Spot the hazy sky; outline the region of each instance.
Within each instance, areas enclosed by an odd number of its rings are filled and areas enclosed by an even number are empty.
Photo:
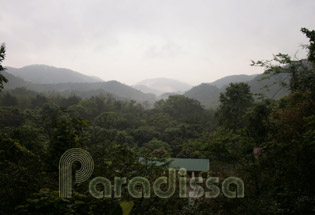
[[[261,71],[257,68],[249,67],[250,60],[269,59],[275,54],[281,52],[293,55],[299,49],[298,56],[303,57],[305,53],[299,46],[308,42],[300,31],[301,26],[315,30],[315,0],[171,0],[24,0],[0,0],[0,43],[5,42],[7,47],[7,55],[4,66],[21,67],[32,64],[44,64],[71,69],[89,75],[97,76],[105,80],[117,80],[127,84],[133,84],[144,79],[161,77],[174,78],[194,85],[204,82],[210,82],[223,76],[235,74],[254,74]]]

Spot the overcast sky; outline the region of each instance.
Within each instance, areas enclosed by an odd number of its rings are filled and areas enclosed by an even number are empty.
[[[171,0],[25,0],[0,0],[0,43],[5,42],[7,47],[7,55],[4,62],[4,66],[21,67],[32,64],[44,64],[71,69],[89,75],[97,76],[105,80],[117,80],[127,84],[133,84],[144,79],[162,77],[172,78],[194,85],[204,82],[210,82],[225,76],[235,74],[254,74],[262,71],[257,68],[250,67],[250,60],[270,59],[272,55],[281,52],[293,55],[298,51],[298,57],[304,57],[305,51],[299,46],[308,42],[300,31],[301,26],[315,30],[315,0]]]

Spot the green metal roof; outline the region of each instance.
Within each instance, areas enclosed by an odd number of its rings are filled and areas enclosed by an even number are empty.
[[[209,171],[209,160],[207,159],[199,159],[181,158],[171,158],[171,160],[170,167],[176,168],[177,169],[184,168],[188,171]]]
[[[200,159],[182,158],[172,158],[166,159],[166,161],[165,162],[153,161],[152,160],[148,161],[148,159],[146,162],[144,158],[140,158],[140,162],[144,163],[147,162],[152,164],[153,163],[158,166],[164,165],[166,163],[170,162],[169,167],[175,168],[175,169],[179,170],[180,168],[184,168],[188,171],[209,171],[210,166],[209,161],[208,159]]]

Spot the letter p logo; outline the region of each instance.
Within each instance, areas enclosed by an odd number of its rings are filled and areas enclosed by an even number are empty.
[[[81,168],[77,171],[75,173],[75,183],[81,183],[85,181],[92,175],[94,168],[94,162],[90,154],[86,151],[82,149],[78,148],[74,148],[67,150],[61,157],[59,163],[59,188],[60,194],[58,195],[62,198],[71,198],[72,196],[72,166],[74,162],[78,162],[81,164]]]

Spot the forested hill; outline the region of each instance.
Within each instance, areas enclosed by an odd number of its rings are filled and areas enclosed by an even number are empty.
[[[198,100],[200,103],[206,107],[215,108],[218,106],[220,93],[224,92],[228,84],[232,83],[243,82],[247,83],[250,87],[252,93],[256,94],[257,98],[259,95],[258,94],[262,95],[268,98],[278,99],[287,94],[288,90],[280,84],[282,81],[287,82],[287,75],[285,74],[274,75],[268,79],[266,75],[260,74],[262,75],[258,75],[248,76],[244,75],[228,76],[211,83],[203,83],[199,85],[194,87],[190,90],[185,93],[184,95],[190,98]]]
[[[98,78],[90,77],[68,69],[59,69],[54,67],[43,65],[33,65],[17,69],[8,66],[4,74],[8,78],[9,82],[5,84],[5,89],[13,89],[19,87],[23,87],[38,92],[57,92],[65,96],[73,94],[83,98],[87,98],[101,94],[105,95],[110,94],[119,99],[133,100],[142,103],[152,104],[159,99],[167,99],[169,95],[173,95],[185,89],[189,89],[189,85],[172,79],[152,79],[139,82],[139,84],[144,84],[131,87],[116,81],[109,81],[105,82]],[[266,80],[264,75],[233,75],[222,78],[210,83],[204,83],[194,87],[184,93],[184,95],[190,98],[195,99],[208,108],[216,108],[218,105],[220,93],[224,92],[229,83],[247,82],[251,88],[252,93],[257,94],[262,94],[269,98],[273,98],[277,99],[287,94],[287,90],[278,84],[278,82],[287,78],[285,74],[272,76],[274,77]],[[167,89],[171,91],[162,94]]]
[[[239,75],[232,75],[221,78],[213,82],[212,82],[208,84],[213,85],[219,88],[221,88],[231,83],[242,82],[247,82],[253,80],[259,74],[252,75],[248,75],[243,74]]]
[[[88,76],[65,68],[57,68],[52,66],[44,65],[30,65],[21,68],[5,67],[7,68],[7,72],[16,76],[24,79],[24,80],[39,84],[44,84],[67,83],[83,83],[98,82],[102,82],[103,80],[99,78],[95,77]]]
[[[47,84],[35,84],[30,86],[29,89],[39,92],[48,92],[55,91],[60,92],[64,95],[68,95],[74,92],[78,96],[85,98],[100,94],[100,93],[105,94],[111,94],[119,98],[133,100],[140,102],[149,101],[154,101],[156,97],[152,94],[147,94],[121,83],[117,81],[106,81],[108,82],[85,83],[69,83]]]
[[[141,90],[145,90],[142,92],[148,92],[153,93],[157,95],[160,95],[164,93],[182,93],[190,89],[191,89],[192,86],[186,83],[177,80],[166,78],[155,78],[151,79],[147,79],[139,82],[134,86],[135,88]]]
[[[12,89],[22,87],[27,87],[31,85],[33,85],[33,83],[26,81],[24,79],[11,74],[5,71],[0,72],[8,79],[8,82],[4,84],[5,89]]]
[[[155,100],[155,96],[152,94],[147,94],[128,86],[116,81],[99,82],[91,83],[67,83],[47,84],[43,84],[33,83],[11,74],[7,72],[2,72],[8,80],[8,83],[4,84],[5,89],[8,90],[20,87],[24,87],[30,90],[38,92],[57,92],[62,95],[67,96],[73,94],[83,98],[87,98],[101,94],[105,95],[110,94],[117,99],[121,99],[134,100],[141,103],[147,101],[152,104]]]

